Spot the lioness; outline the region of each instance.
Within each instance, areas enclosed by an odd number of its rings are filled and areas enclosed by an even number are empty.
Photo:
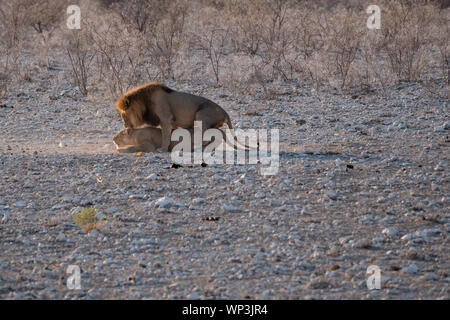
[[[151,82],[126,92],[122,97],[118,99],[115,105],[120,113],[126,128],[139,128],[149,126],[156,127],[160,127],[162,136],[161,147],[164,151],[169,151],[170,141],[172,129],[179,127],[186,128],[193,128],[195,121],[201,121],[203,131],[212,128],[220,128],[225,122],[230,129],[232,129],[231,119],[225,110],[215,103],[205,98],[187,93],[179,92],[173,90],[161,83],[155,82]]]
[[[149,127],[144,127],[146,128],[126,129],[119,132],[113,139],[113,141],[119,153],[147,152],[154,152],[161,147],[162,143],[162,136],[161,129],[157,128]],[[179,141],[171,141],[169,147],[170,152]],[[193,139],[193,129],[189,129],[192,139]],[[191,142],[191,148],[193,144],[193,140]]]

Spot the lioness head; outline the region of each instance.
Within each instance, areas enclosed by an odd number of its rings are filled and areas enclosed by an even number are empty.
[[[117,148],[120,148],[126,146],[135,145],[138,143],[137,142],[134,135],[132,134],[134,130],[130,129],[125,129],[121,131],[113,138],[113,141]]]

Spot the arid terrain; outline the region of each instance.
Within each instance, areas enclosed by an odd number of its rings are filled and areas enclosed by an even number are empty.
[[[10,299],[35,298],[144,298],[154,299],[241,298],[288,299],[320,298],[449,299],[449,137],[450,119],[447,99],[430,97],[427,91],[415,84],[402,84],[390,89],[391,98],[385,99],[370,93],[353,98],[301,89],[295,94],[281,96],[275,100],[260,100],[245,96],[238,102],[219,88],[176,86],[180,89],[206,95],[228,110],[237,128],[280,128],[280,166],[278,175],[262,177],[257,165],[199,166],[172,168],[169,153],[123,155],[115,152],[111,138],[123,126],[119,115],[112,105],[102,105],[67,93],[54,99],[30,86],[0,109],[1,160],[0,211],[2,215],[1,234],[1,297]],[[106,219],[100,229],[86,233],[72,222],[73,209],[94,205]],[[381,290],[368,291],[366,270],[369,265],[379,265],[382,274]],[[67,266],[80,265],[82,290],[67,289]],[[161,206],[156,203],[163,197],[171,198]]]
[[[389,60],[400,40],[409,41],[405,34],[379,33],[381,49],[369,57],[380,59],[375,69],[365,54],[373,49],[365,42],[350,42],[355,34],[350,27],[348,39],[339,32],[321,42],[356,48],[357,55],[330,46],[307,43],[285,49],[291,54],[304,47],[304,56],[269,55],[281,42],[286,30],[306,30],[280,24],[278,40],[251,37],[263,33],[264,25],[251,24],[270,12],[261,10],[241,24],[234,42],[202,49],[181,43],[177,60],[133,60],[141,51],[133,47],[117,64],[119,53],[107,46],[108,41],[125,40],[113,32],[124,32],[125,28],[96,29],[86,23],[82,29],[90,39],[67,44],[59,40],[60,27],[53,26],[52,35],[32,30],[0,33],[0,134],[0,299],[450,299],[450,137],[448,69],[448,40],[441,34],[432,42],[424,41],[409,62]],[[163,81],[171,88],[207,97],[228,111],[235,128],[279,129],[279,169],[277,174],[263,177],[260,164],[194,165],[175,166],[168,152],[118,154],[111,138],[124,127],[118,111],[114,107],[114,100],[128,87],[156,79]],[[194,30],[195,17],[221,9],[219,1],[204,1],[204,12],[194,6],[185,17],[186,30]],[[110,23],[125,7],[102,8],[100,17],[88,16],[93,22]],[[381,289],[369,291],[367,268],[372,265],[380,267]],[[95,224],[87,229],[74,218],[88,208],[95,208]],[[81,268],[79,290],[68,287],[69,265]],[[281,12],[297,17],[294,5],[285,10],[285,1],[272,1],[281,5]],[[335,18],[348,10],[340,8],[326,11]],[[261,47],[241,49],[251,38]],[[13,3],[0,2],[0,16]],[[375,75],[364,77],[361,70],[372,70]],[[215,57],[222,52],[222,62],[214,65]],[[340,63],[351,57],[347,71]],[[155,39],[143,30],[141,39]],[[364,9],[361,31],[366,36]],[[178,28],[174,36],[188,39],[192,34],[180,36]],[[218,24],[234,20],[221,16]],[[150,50],[145,57],[155,57],[158,52]],[[100,32],[111,33],[111,39],[104,38]],[[398,46],[402,57],[406,47]],[[125,67],[115,74],[118,64]],[[428,11],[416,8],[415,14]]]

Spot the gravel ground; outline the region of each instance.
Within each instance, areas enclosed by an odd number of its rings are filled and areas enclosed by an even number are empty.
[[[280,128],[280,169],[275,176],[261,176],[259,165],[186,166],[173,168],[169,153],[117,154],[111,139],[122,126],[118,112],[99,98],[81,98],[71,87],[54,89],[42,82],[12,89],[17,94],[0,107],[0,253],[0,299],[11,299],[449,299],[450,266],[449,233],[449,136],[450,124],[447,88],[441,86],[439,94],[431,94],[419,84],[404,83],[387,89],[386,97],[374,92],[345,96],[286,86],[286,93],[271,100],[247,96],[235,97],[219,88],[168,83],[175,89],[208,96],[229,112],[235,128]],[[100,229],[86,233],[73,222],[72,214],[81,208],[94,205],[105,219]],[[371,264],[381,268],[381,290],[368,290],[366,270]],[[81,267],[81,289],[71,291],[67,286],[69,264]]]

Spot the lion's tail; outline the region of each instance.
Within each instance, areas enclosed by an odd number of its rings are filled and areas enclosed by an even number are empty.
[[[248,151],[248,150],[252,149],[252,148],[245,144],[243,144],[238,141],[236,136],[234,132],[230,117],[229,116],[227,112],[225,112],[225,119],[224,123],[226,123],[231,132],[231,133],[236,144],[236,145],[229,145],[231,146],[236,150],[237,150],[236,146],[237,145],[239,145]],[[259,143],[258,144],[259,146]]]

